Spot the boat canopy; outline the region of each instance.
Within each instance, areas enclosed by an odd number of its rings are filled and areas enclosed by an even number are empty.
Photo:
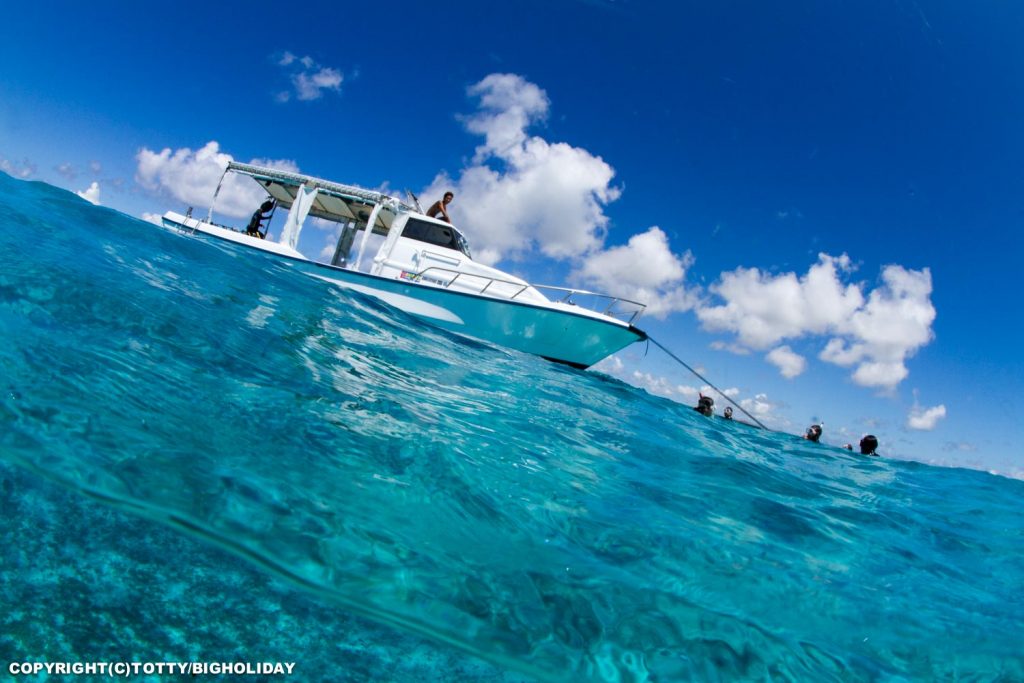
[[[225,172],[233,172],[250,176],[263,187],[282,207],[290,210],[303,185],[308,190],[317,190],[308,214],[326,220],[343,224],[354,222],[356,230],[364,229],[372,214],[375,204],[380,206],[371,230],[377,234],[386,235],[395,217],[402,212],[416,211],[416,209],[394,197],[378,192],[295,173],[231,161]]]

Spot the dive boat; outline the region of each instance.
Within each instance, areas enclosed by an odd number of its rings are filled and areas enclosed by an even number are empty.
[[[522,279],[473,260],[466,237],[448,222],[426,216],[411,193],[412,206],[390,195],[299,174],[231,161],[221,178],[205,220],[169,211],[161,218],[165,227],[227,241],[290,261],[298,270],[335,285],[369,295],[447,330],[584,369],[648,335],[633,324],[645,308],[644,304],[584,290],[531,284]],[[248,176],[265,189],[277,206],[289,210],[278,241],[213,222],[216,199],[229,172]],[[296,250],[301,228],[309,215],[343,226],[331,261],[326,263],[312,261]],[[366,269],[360,268],[371,234],[384,238]]]

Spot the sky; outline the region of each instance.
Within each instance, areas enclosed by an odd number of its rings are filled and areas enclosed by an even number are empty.
[[[309,2],[283,12],[280,3],[28,3],[0,24],[0,171],[74,190],[86,199],[146,220],[191,205],[204,212],[226,161],[256,162],[398,194],[410,189],[431,202],[449,188],[457,195],[449,210],[479,259],[539,283],[582,287],[648,302],[639,325],[771,427],[799,436],[813,422],[825,422],[823,442],[839,446],[875,433],[882,455],[1024,476],[1022,308],[1018,301],[1024,210],[1024,4],[891,1],[762,3],[547,1],[509,3],[393,3],[369,11],[365,3]],[[694,404],[702,384],[653,345],[636,344],[596,368],[673,400]],[[242,225],[261,198],[255,184],[226,187],[217,218]],[[312,222],[298,245],[308,257],[321,258],[333,248],[333,226]]]

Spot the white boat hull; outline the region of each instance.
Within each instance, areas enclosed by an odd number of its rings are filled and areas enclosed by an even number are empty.
[[[646,339],[646,334],[628,323],[584,309],[568,310],[566,305],[552,302],[545,305],[456,291],[433,285],[383,277],[314,262],[280,244],[251,237],[170,212],[164,216],[164,225],[224,240],[290,260],[295,267],[321,280],[377,298],[405,312],[427,320],[438,326],[457,333],[581,368],[588,367],[634,342]]]

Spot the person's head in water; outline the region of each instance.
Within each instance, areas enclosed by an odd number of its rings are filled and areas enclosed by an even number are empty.
[[[731,406],[727,406],[724,410],[724,414],[723,415],[725,419],[733,419],[733,410]]]
[[[819,442],[820,438],[822,434],[822,428],[819,424],[815,424],[808,428],[804,438],[811,441],[816,443]]]
[[[847,450],[852,452],[853,448],[851,444],[847,444],[843,447]]]
[[[878,446],[878,439],[873,435],[870,434],[863,437],[860,442],[860,453],[866,455],[877,455],[876,450]]]
[[[706,416],[711,416],[715,410],[713,409],[714,402],[712,398],[708,396],[704,396],[703,394],[699,394],[698,404],[694,409],[702,414]]]

